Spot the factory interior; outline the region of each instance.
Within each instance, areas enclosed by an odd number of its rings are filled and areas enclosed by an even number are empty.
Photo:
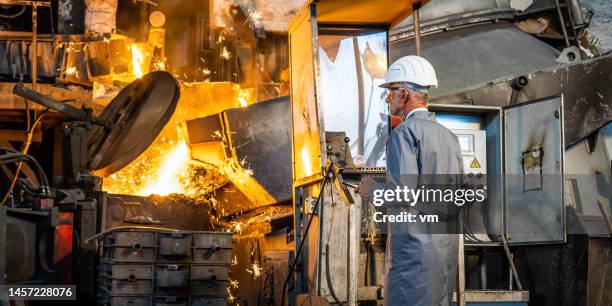
[[[428,110],[436,114],[437,121],[458,137],[465,175],[487,191],[483,203],[461,207],[457,266],[450,305],[612,306],[612,52],[601,50],[598,37],[589,30],[593,12],[582,7],[580,0],[0,0],[0,301],[0,306],[55,305],[150,306],[257,306],[394,305],[386,300],[387,224],[375,221],[380,208],[355,190],[365,178],[386,181],[386,146],[393,127],[382,85],[391,63],[407,55],[419,55],[432,63],[440,85],[428,92]],[[45,286],[71,293],[62,299],[54,292],[39,298],[16,296],[14,289]],[[407,299],[404,305],[423,305]]]

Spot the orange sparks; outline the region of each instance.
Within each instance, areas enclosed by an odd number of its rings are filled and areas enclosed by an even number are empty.
[[[174,141],[162,138],[147,150],[144,154],[131,164],[114,174],[105,179],[104,184],[104,189],[111,193],[128,194],[144,196],[155,194],[163,196],[173,194],[181,194],[189,196],[197,196],[200,188],[207,186],[193,177],[193,168],[190,163],[190,154],[185,135],[184,126],[178,125],[178,140]]]

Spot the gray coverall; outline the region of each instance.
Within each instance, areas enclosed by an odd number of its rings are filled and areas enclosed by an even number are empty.
[[[448,305],[456,282],[458,246],[459,236],[455,234],[432,234],[427,223],[388,223],[386,262],[385,304],[390,306],[403,305]],[[400,180],[392,184],[412,185],[408,188],[419,188],[413,182],[405,181],[403,177],[421,177],[425,174],[463,174],[463,165],[461,151],[457,138],[452,132],[437,122],[433,113],[426,111],[416,111],[407,118],[391,132],[387,145],[387,187],[390,179]],[[388,208],[387,213],[392,214],[407,207]]]

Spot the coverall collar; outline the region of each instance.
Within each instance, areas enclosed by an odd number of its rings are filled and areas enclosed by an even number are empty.
[[[409,118],[409,117],[417,112],[423,112],[423,111],[427,112],[428,110],[427,108],[423,107],[418,107],[420,108],[416,108],[410,111],[405,117],[405,119]]]

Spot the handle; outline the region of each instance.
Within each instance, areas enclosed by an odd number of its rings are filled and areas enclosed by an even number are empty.
[[[25,87],[21,83],[16,84],[13,90],[13,94],[22,97],[49,108],[65,114],[77,120],[82,121],[86,121],[89,119],[89,115],[86,111],[61,102],[55,100],[51,98],[33,90],[29,89]]]

